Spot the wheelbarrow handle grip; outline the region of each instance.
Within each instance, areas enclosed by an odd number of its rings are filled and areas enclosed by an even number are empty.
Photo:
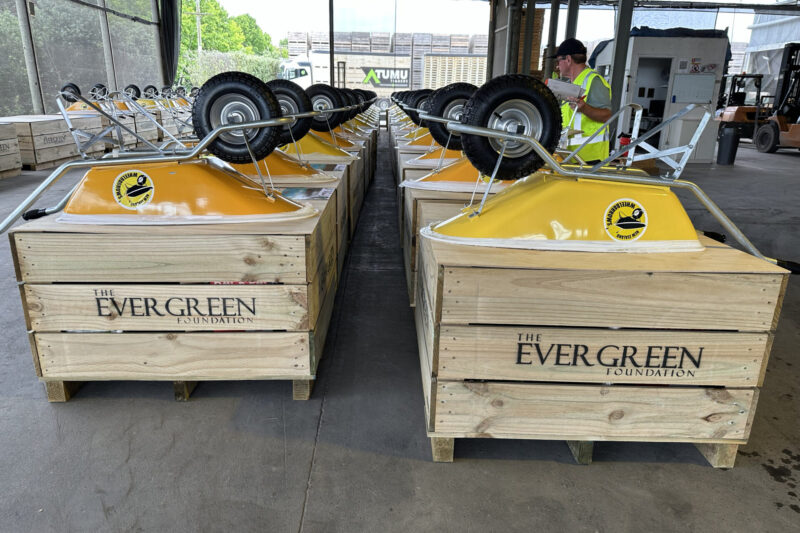
[[[42,208],[40,209],[33,209],[29,210],[22,214],[22,218],[27,221],[37,219],[47,215],[47,208]]]
[[[777,265],[788,270],[793,274],[800,274],[800,263],[793,261],[778,259],[776,261]]]

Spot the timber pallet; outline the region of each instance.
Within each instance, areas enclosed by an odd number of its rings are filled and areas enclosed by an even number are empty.
[[[79,153],[73,137],[68,128],[66,123],[60,115],[22,115],[2,118],[3,122],[8,122],[14,125],[16,132],[22,168],[28,170],[41,170],[53,168],[65,162],[78,158]],[[78,115],[69,117],[74,127],[90,134],[100,133],[101,129],[101,117],[95,116]],[[91,155],[103,153],[104,148],[101,144],[97,144],[90,149]]]
[[[21,157],[19,147],[19,143],[16,132],[16,128],[13,124],[0,122],[0,179],[15,176],[21,174]]]
[[[105,226],[60,224],[54,215],[23,224],[9,234],[36,374],[45,383],[49,401],[66,401],[84,381],[140,380],[173,382],[177,398],[186,399],[197,381],[234,380],[292,380],[295,400],[309,398],[329,327],[337,283],[335,205],[324,199],[313,204],[320,214],[292,222],[157,226]]]
[[[594,441],[693,442],[713,467],[733,467],[738,446],[746,443],[749,437],[788,278],[788,272],[772,264],[703,237],[703,252],[634,254],[533,251],[453,245],[420,236],[419,279],[415,312],[427,427],[434,461],[453,461],[454,438],[505,438],[567,441],[578,462],[589,463]]]

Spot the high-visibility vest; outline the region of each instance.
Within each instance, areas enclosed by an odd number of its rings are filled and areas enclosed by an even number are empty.
[[[601,127],[603,123],[592,120],[587,116],[572,109],[568,102],[561,105],[562,123],[562,128],[566,128],[572,119],[571,129],[583,131],[569,138],[568,150],[571,151],[578,147]],[[585,161],[603,160],[609,156],[609,147],[608,130],[606,129],[582,149],[578,154]],[[588,94],[592,83],[598,79],[606,88],[610,89],[609,85],[599,73],[589,68],[585,68],[572,83],[582,86],[584,96]],[[573,112],[575,116],[572,121]]]

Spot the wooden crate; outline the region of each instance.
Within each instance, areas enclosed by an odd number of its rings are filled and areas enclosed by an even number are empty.
[[[788,278],[787,271],[735,249],[704,239],[704,252],[676,254],[623,254],[537,251],[458,246],[422,238],[419,252],[416,320],[428,430],[435,461],[452,461],[454,438],[471,437],[567,440],[580,460],[590,462],[593,441],[691,442],[696,444],[714,467],[732,467],[738,445],[747,443]]]
[[[340,178],[331,183],[310,184],[301,179],[283,178],[273,176],[273,184],[282,194],[297,201],[302,202],[323,197],[334,206],[335,213],[336,237],[335,243],[337,260],[337,274],[341,275],[348,250],[350,237],[349,218],[347,180]],[[342,175],[345,171],[337,165],[320,165],[320,170],[332,175]]]
[[[4,123],[0,122],[0,179],[5,178],[12,177],[20,174],[22,166],[18,140],[15,126],[10,123]]]
[[[470,201],[472,197],[472,192],[439,191],[401,187],[400,219],[401,234],[405,271],[410,303],[413,308],[416,304],[416,296],[418,248],[419,230],[433,223],[446,220],[458,214]],[[478,205],[484,192],[479,191],[475,196],[474,202]],[[495,186],[489,196],[496,194],[500,189]]]
[[[66,401],[74,383],[86,381],[131,380],[173,381],[184,398],[196,381],[225,380],[293,380],[295,399],[308,399],[329,326],[336,286],[335,206],[327,201],[319,204],[320,215],[292,222],[204,225],[146,226],[97,226],[60,224],[51,216],[14,228],[10,238],[37,375],[46,383],[50,401]]]
[[[14,124],[18,141],[21,161],[23,168],[31,170],[39,170],[52,168],[62,163],[79,157],[78,149],[66,123],[60,115],[20,115],[22,116],[4,117],[2,121]],[[100,132],[101,128],[100,118],[96,116],[77,116],[71,118],[74,127],[91,134]],[[91,153],[100,153],[105,148],[99,144],[92,147]]]

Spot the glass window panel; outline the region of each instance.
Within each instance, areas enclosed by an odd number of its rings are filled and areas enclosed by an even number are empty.
[[[105,65],[101,32],[101,18],[105,16],[104,12],[85,6],[62,0],[37,0],[35,4],[35,14],[30,17],[31,27],[46,113],[56,113],[58,109],[54,101],[61,86],[69,82],[77,84],[84,95],[88,94],[91,87],[98,83],[107,84],[107,77]]]
[[[8,116],[32,113],[32,105],[22,45],[20,30],[16,9],[16,3],[12,0],[1,0],[0,5],[0,48],[3,52],[3,57],[0,63],[0,116]]]
[[[163,85],[163,77],[160,64],[160,54],[158,43],[157,26],[133,21],[129,19],[108,13],[108,21],[117,85],[120,90],[130,84],[136,84],[140,89],[151,84],[159,88]],[[151,0],[105,0],[109,8],[148,20],[152,19]]]

